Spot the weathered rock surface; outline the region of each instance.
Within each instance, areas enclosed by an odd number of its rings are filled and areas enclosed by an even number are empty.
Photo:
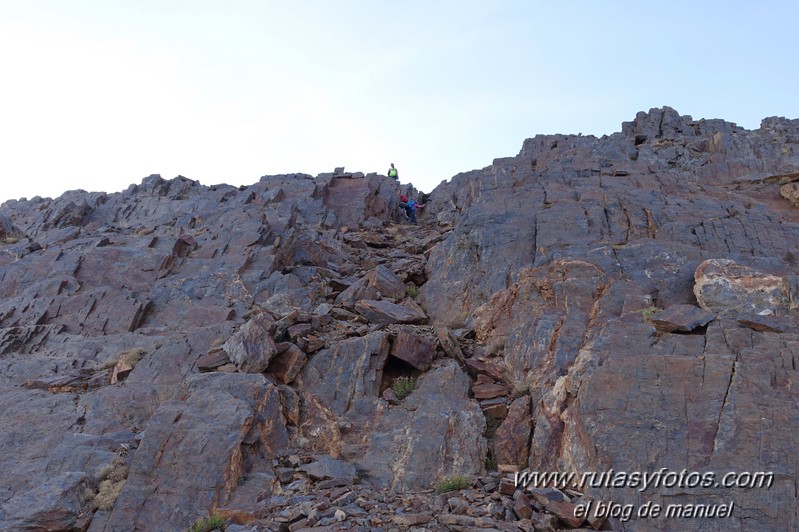
[[[247,373],[260,373],[266,370],[271,360],[278,352],[274,342],[273,335],[276,325],[273,319],[265,313],[246,322],[222,347],[232,362],[236,364],[240,371]]]
[[[799,184],[794,182],[783,185],[780,189],[781,196],[790,201],[794,206],[799,207]]]
[[[698,327],[706,325],[716,317],[713,313],[692,305],[682,304],[672,306],[667,309],[654,313],[649,316],[649,321],[659,330],[665,332],[671,332],[675,331],[688,332],[692,331]]]
[[[710,311],[730,316],[740,313],[748,313],[757,314],[767,312],[773,314],[781,315],[789,309],[790,287],[784,278],[762,272],[750,267],[741,265],[730,259],[711,259],[700,264],[695,273],[694,293],[700,306]]]
[[[666,107],[639,114],[611,136],[540,135],[525,141],[519,154],[455,177],[428,195],[417,227],[401,224],[398,195],[418,193],[384,176],[351,172],[266,176],[250,187],[204,186],[190,179],[151,176],[120,194],[69,192],[60,197],[5,202],[0,211],[0,529],[183,529],[217,509],[239,530],[445,529],[552,530],[577,526],[618,530],[680,530],[686,519],[576,518],[573,509],[589,500],[639,505],[735,501],[730,518],[701,520],[703,531],[797,529],[796,385],[799,213],[793,203],[799,170],[799,121],[768,117],[754,132],[720,120],[694,120]],[[539,497],[486,469],[545,471],[773,471],[769,489],[610,487],[598,484]],[[468,487],[439,495],[429,491],[434,484],[462,474]],[[410,395],[400,398],[391,388],[399,375],[415,383]],[[693,315],[700,307],[716,316],[711,322]]]
[[[435,345],[426,338],[406,329],[401,329],[393,340],[390,354],[395,357],[406,362],[415,368],[421,371],[425,371],[429,370],[436,353]]]
[[[288,436],[281,411],[279,391],[259,375],[208,373],[188,379],[181,392],[185,399],[180,398],[163,403],[146,426],[144,436],[131,464],[127,479],[103,530],[116,530],[125,528],[158,529],[165,523],[187,526],[208,513],[202,509],[225,505],[247,470],[246,458],[249,446],[260,444],[267,454],[273,456],[288,446]]]
[[[15,243],[24,235],[16,228],[8,217],[0,214],[0,243],[7,244],[11,244]]]
[[[411,324],[416,324],[423,323],[427,320],[427,316],[417,308],[409,306],[396,304],[386,301],[377,301],[364,299],[357,302],[355,306],[356,311],[371,323],[386,325],[394,323]]]
[[[468,398],[469,379],[454,361],[445,359],[442,363],[420,377],[413,392],[397,406],[381,410],[373,422],[372,436],[366,441],[344,449],[344,456],[355,463],[358,468],[364,471],[366,478],[378,486],[399,489],[424,490],[449,477],[460,475],[470,476],[482,473],[486,452],[484,437],[485,419],[478,405]]]
[[[788,481],[799,474],[793,462],[780,457],[796,445],[791,402],[796,400],[793,335],[754,331],[739,325],[737,317],[768,311],[794,322],[799,222],[796,209],[778,190],[799,168],[799,120],[767,119],[753,132],[719,120],[693,120],[667,108],[641,113],[614,135],[602,138],[550,134],[526,140],[518,156],[497,160],[487,168],[459,175],[435,190],[427,204],[428,214],[455,212],[452,235],[432,250],[420,299],[433,324],[474,329],[480,357],[504,365],[512,388],[531,393],[534,426],[528,466],[536,471],[651,471],[663,466],[671,470],[728,471],[750,467],[774,472],[774,487],[732,492],[724,489],[637,492],[631,489],[592,488],[595,498],[640,505],[644,501],[690,504],[710,500],[735,500],[736,510],[728,520],[703,520],[702,530],[796,527],[794,515],[766,516],[775,503],[796,509],[799,503]],[[645,319],[649,308],[697,303],[719,317],[694,334],[660,335]],[[685,523],[677,519],[634,519],[625,525],[634,530],[679,530]],[[771,451],[765,460],[756,459],[764,442]]]
[[[497,430],[495,438],[496,454],[498,464],[515,468],[520,471],[524,469],[529,455],[529,448],[532,431],[532,421],[530,401],[529,396],[523,396],[513,401],[508,410],[507,416]]]

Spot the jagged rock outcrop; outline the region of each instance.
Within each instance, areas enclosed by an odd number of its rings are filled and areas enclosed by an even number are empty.
[[[23,235],[13,224],[8,217],[0,214],[0,243],[7,244],[12,244],[17,242]]]
[[[0,529],[182,529],[215,511],[240,530],[357,529],[387,528],[549,530],[579,526],[615,530],[683,530],[686,519],[577,515],[578,508],[596,508],[609,501],[627,505],[736,503],[730,517],[700,520],[703,530],[797,528],[795,441],[796,370],[799,216],[792,191],[799,178],[799,121],[769,117],[753,132],[720,120],[694,120],[666,107],[639,114],[611,136],[540,135],[525,141],[519,154],[455,177],[429,194],[418,226],[403,225],[397,206],[399,194],[416,192],[382,175],[343,172],[266,176],[250,187],[205,186],[181,176],[169,181],[153,175],[119,194],[69,192],[60,198],[5,202],[0,212]],[[606,483],[517,489],[510,474],[524,470],[586,472],[772,472],[770,488],[612,486]],[[433,488],[470,488],[434,495]]]

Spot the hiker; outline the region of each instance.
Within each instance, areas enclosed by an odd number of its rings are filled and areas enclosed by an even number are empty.
[[[387,175],[392,178],[396,180],[398,180],[398,172],[394,165],[394,163],[391,163],[389,170]]]
[[[406,218],[408,218],[411,224],[416,224],[416,210],[425,206],[424,204],[420,204],[414,200],[410,200],[404,195],[400,197],[401,203],[400,201],[399,207],[404,209]]]

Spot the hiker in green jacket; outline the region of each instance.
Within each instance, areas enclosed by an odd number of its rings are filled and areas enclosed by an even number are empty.
[[[398,172],[394,165],[394,163],[391,163],[391,165],[388,171],[388,176],[396,180],[398,180]]]

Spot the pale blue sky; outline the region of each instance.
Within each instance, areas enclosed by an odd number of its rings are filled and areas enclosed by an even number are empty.
[[[799,117],[796,26],[799,15],[799,1],[571,1],[338,1],[0,0],[0,199],[57,195],[71,189],[118,191],[154,172],[168,179],[179,174],[206,183],[252,184],[265,174],[300,172],[315,175],[343,165],[350,171],[383,172],[394,162],[402,180],[426,191],[455,174],[489,165],[493,158],[517,155],[524,139],[540,133],[611,134],[642,110],[668,105],[695,118],[722,118],[754,130],[765,116]]]

